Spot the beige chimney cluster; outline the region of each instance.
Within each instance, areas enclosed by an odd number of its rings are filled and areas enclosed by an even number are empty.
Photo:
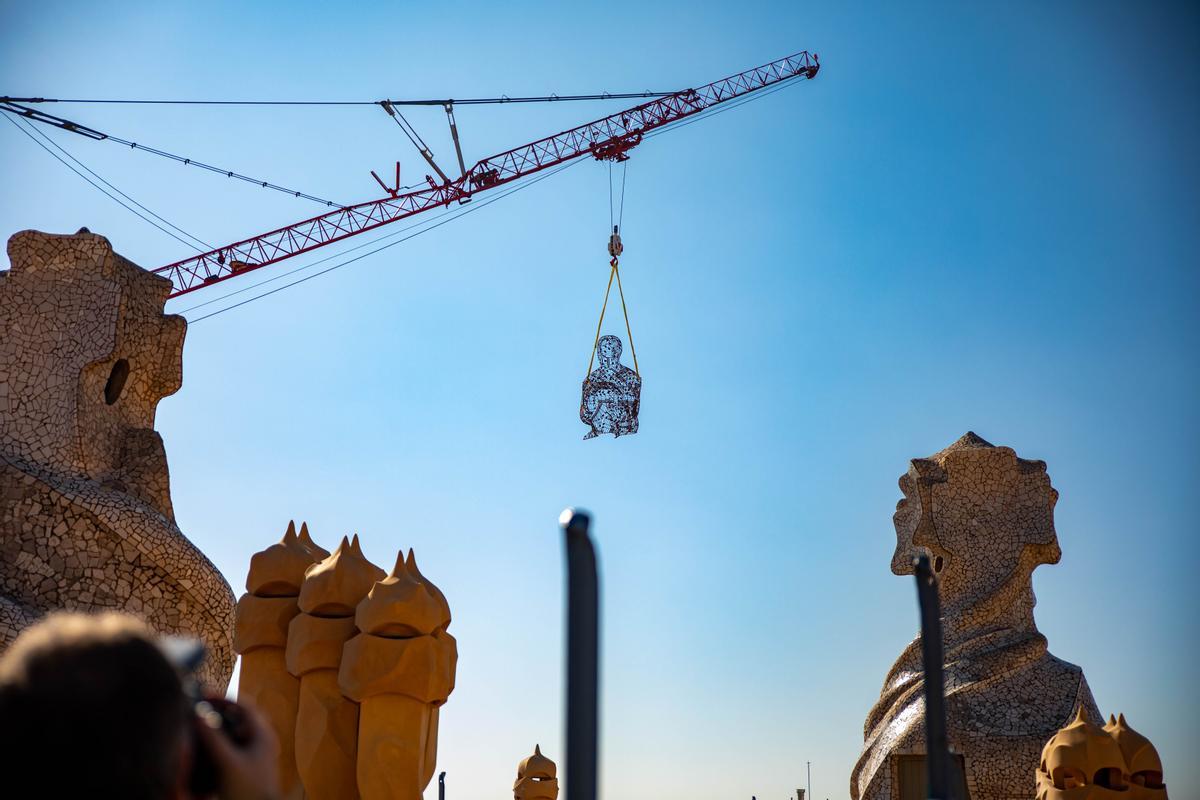
[[[1167,800],[1162,763],[1155,746],[1145,737],[1128,726],[1123,714],[1115,718],[1110,715],[1108,723],[1102,727],[1089,719],[1084,708],[1080,707],[1074,719],[1054,735],[1044,746],[1036,776],[1036,800],[1153,800]]]
[[[456,640],[446,631],[451,619],[449,605],[440,590],[420,573],[412,551],[400,553],[390,575],[364,557],[357,538],[343,539],[332,555],[312,542],[304,525],[298,535],[292,522],[281,541],[252,557],[245,594],[237,605],[235,648],[243,657],[238,697],[248,699],[265,714],[280,740],[280,774],[284,798],[343,800],[347,798],[419,800],[435,769],[439,709],[454,688],[457,653]]]

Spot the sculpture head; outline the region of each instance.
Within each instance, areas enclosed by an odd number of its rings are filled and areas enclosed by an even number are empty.
[[[163,313],[173,283],[117,255],[108,239],[83,229],[69,236],[22,230],[7,241],[10,269],[0,271],[0,461],[31,480],[23,515],[0,514],[0,542],[12,547],[0,561],[0,609],[7,609],[9,597],[38,611],[62,607],[80,610],[123,609],[143,616],[159,631],[202,636],[211,654],[200,674],[223,688],[234,666],[230,632],[235,599],[223,576],[175,525],[165,447],[154,427],[157,404],[181,386],[185,319]],[[27,623],[0,612],[0,642]],[[9,557],[23,551],[32,561]]]
[[[1051,487],[1044,462],[1019,459],[1011,448],[993,446],[970,431],[947,448],[927,458],[911,460],[908,472],[898,481],[903,494],[893,518],[898,541],[891,566],[896,575],[912,574],[914,558],[922,552],[928,553],[939,577],[943,606],[949,610],[992,596],[1004,584],[1022,573],[1027,578],[1038,564],[1057,563],[1061,555],[1052,518],[1058,493]]]
[[[556,800],[558,793],[558,783],[556,777],[556,764],[540,752],[540,745],[535,745],[534,754],[521,761],[518,767],[517,777],[513,788],[515,800]]]
[[[0,450],[47,470],[97,481],[105,491],[138,498],[172,518],[164,447],[153,427],[158,401],[180,389],[182,349],[187,324],[182,317],[162,313],[173,284],[167,279],[143,270],[114,252],[107,238],[82,230],[74,235],[55,235],[32,231],[17,232],[7,242],[11,269],[0,273],[0,384],[12,389],[0,394]]]
[[[609,370],[616,369],[620,364],[620,357],[623,350],[623,346],[621,341],[618,337],[611,335],[604,335],[598,340],[597,351],[599,362],[602,367]]]

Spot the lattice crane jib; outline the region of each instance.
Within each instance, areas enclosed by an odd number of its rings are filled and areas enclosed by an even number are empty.
[[[481,160],[458,178],[406,193],[396,193],[389,189],[387,197],[344,207],[155,269],[174,283],[173,298],[417,214],[470,199],[478,194],[588,154],[599,160],[621,161],[651,132],[734,99],[782,82],[816,77],[820,67],[817,56],[804,51],[706,85],[661,96],[634,107]]]

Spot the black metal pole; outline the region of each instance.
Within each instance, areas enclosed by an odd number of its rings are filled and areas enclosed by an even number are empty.
[[[438,794],[439,800],[445,800],[445,781],[446,771],[441,771],[438,777]]]
[[[931,800],[952,800],[950,781],[950,756],[947,737],[943,666],[943,637],[937,581],[927,555],[920,555],[914,562],[921,621],[922,653],[924,684],[928,795]]]
[[[599,583],[595,550],[589,536],[589,516],[583,512],[567,508],[560,517],[564,533],[567,567],[566,800],[596,800],[598,773],[598,705],[599,610]]]

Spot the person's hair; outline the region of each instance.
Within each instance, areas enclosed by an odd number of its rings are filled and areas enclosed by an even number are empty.
[[[96,615],[56,613],[25,630],[0,659],[0,753],[10,766],[2,780],[34,787],[39,798],[120,798],[124,800],[161,800],[169,796],[180,768],[181,743],[188,720],[180,676],[157,646],[147,626],[133,617],[115,613]]]

